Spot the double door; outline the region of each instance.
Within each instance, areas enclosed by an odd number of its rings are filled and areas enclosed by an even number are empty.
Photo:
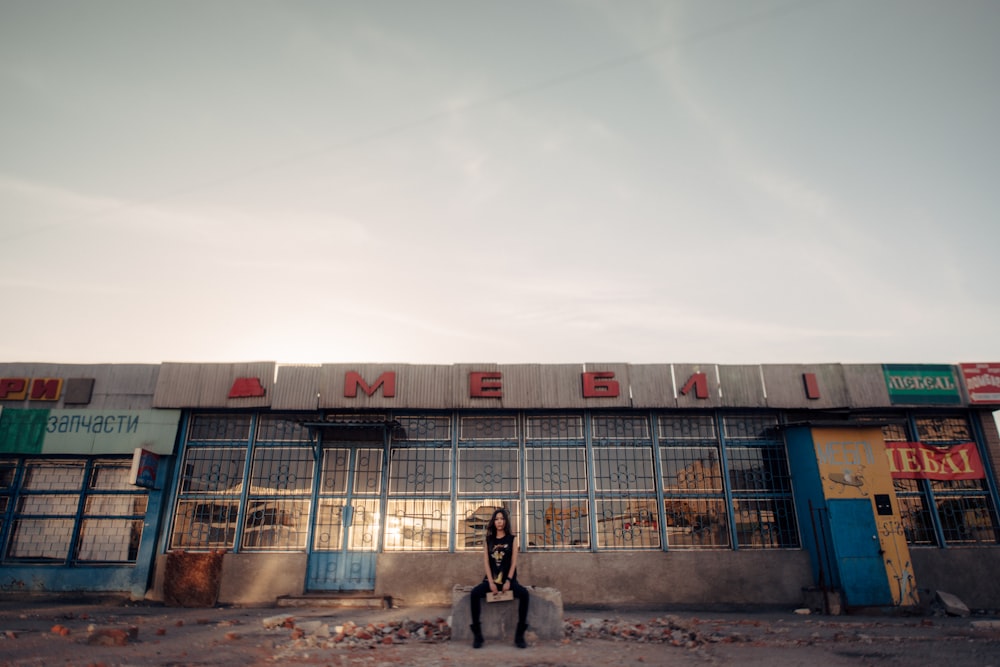
[[[335,446],[323,447],[320,454],[321,471],[318,488],[314,496],[313,522],[308,559],[306,589],[312,591],[374,590],[375,585],[375,567],[382,526],[381,505],[384,459],[384,448],[367,445],[347,445],[339,443]]]

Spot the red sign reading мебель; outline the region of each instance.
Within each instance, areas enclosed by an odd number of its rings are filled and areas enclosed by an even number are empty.
[[[966,387],[969,395],[970,403],[995,403],[1000,404],[1000,363],[962,363],[960,365]]]

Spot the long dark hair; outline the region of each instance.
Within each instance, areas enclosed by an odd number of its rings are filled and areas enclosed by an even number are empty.
[[[497,533],[495,523],[495,519],[498,514],[502,515],[505,520],[505,534],[513,537],[514,533],[511,525],[509,513],[506,508],[501,507],[494,510],[487,529],[487,535],[488,539],[496,541],[497,537]]]

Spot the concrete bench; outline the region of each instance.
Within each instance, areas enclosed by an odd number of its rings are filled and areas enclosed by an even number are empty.
[[[560,640],[564,635],[563,605],[560,591],[554,588],[527,587],[531,597],[528,612],[528,633],[533,633],[537,638]],[[518,600],[488,603],[484,599],[481,608],[481,623],[483,636],[486,640],[513,641],[517,623]],[[471,620],[470,593],[473,587],[456,585],[453,589],[453,600],[451,628],[453,641],[472,641]]]

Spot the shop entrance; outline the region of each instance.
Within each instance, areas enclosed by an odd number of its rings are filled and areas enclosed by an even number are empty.
[[[381,525],[381,495],[384,449],[366,444],[347,444],[338,442],[335,446],[323,446],[320,451],[321,474],[315,500],[314,521],[308,559],[306,589],[311,591],[375,590],[375,568]]]
[[[874,516],[872,502],[867,499],[837,499],[828,501],[828,506],[834,554],[846,603],[855,607],[892,605],[894,601],[888,583],[882,548]]]

